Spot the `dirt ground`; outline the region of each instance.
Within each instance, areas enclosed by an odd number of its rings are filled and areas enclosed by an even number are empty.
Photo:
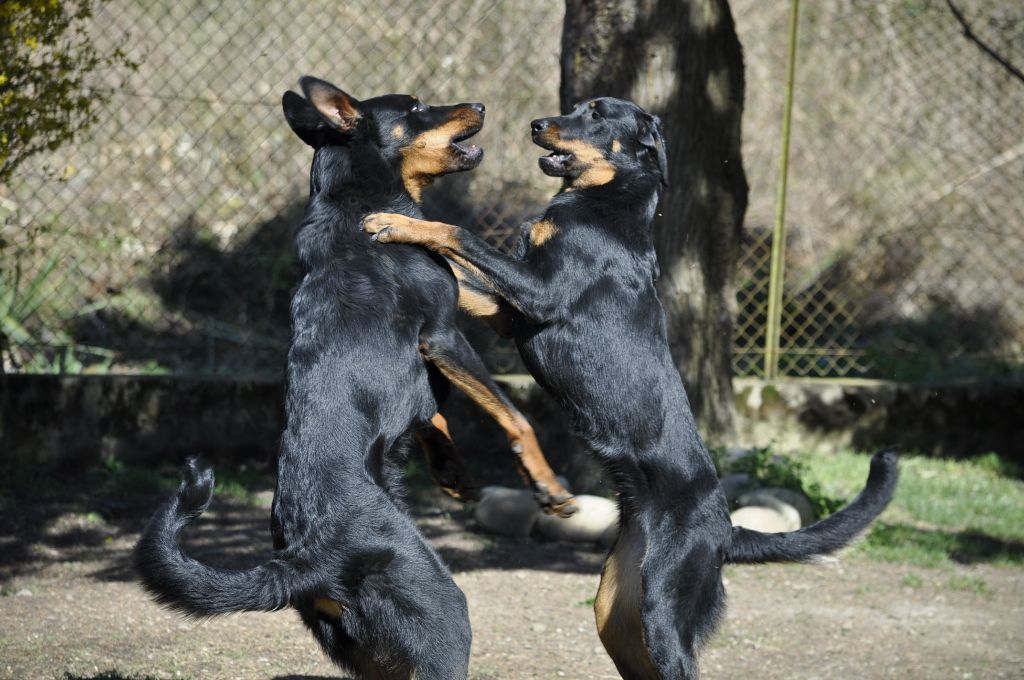
[[[304,679],[345,677],[326,660],[293,612],[233,615],[200,622],[189,621],[154,606],[133,582],[126,558],[152,505],[110,502],[99,512],[85,512],[78,504],[50,502],[19,503],[0,520],[0,677],[13,679],[86,678]],[[1024,678],[1024,570],[981,565],[926,569],[846,558],[824,566],[757,566],[727,568],[728,614],[720,632],[701,658],[705,678],[775,678],[939,679]],[[474,636],[470,678],[619,678],[596,636],[591,607],[604,554],[596,549],[542,542],[501,539],[476,532],[466,512],[437,499],[416,506],[419,524],[451,567],[455,580],[468,596]],[[267,557],[267,508],[215,501],[214,509],[190,533],[188,545],[198,557],[230,566],[246,566]]]

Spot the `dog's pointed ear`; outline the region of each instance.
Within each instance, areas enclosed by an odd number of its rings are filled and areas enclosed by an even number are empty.
[[[340,132],[348,134],[354,131],[362,115],[357,100],[328,82],[309,76],[305,76],[300,79],[300,84],[306,97],[312,105],[329,124]]]
[[[666,146],[662,132],[660,119],[656,115],[645,114],[641,119],[637,134],[639,142],[644,149],[644,153],[648,153],[655,161],[661,176],[661,183],[667,187],[668,181],[668,164]]]
[[[312,105],[305,98],[291,91],[286,91],[282,98],[282,106],[285,117],[289,125],[295,134],[306,143],[314,148],[325,145],[327,134],[335,134]]]

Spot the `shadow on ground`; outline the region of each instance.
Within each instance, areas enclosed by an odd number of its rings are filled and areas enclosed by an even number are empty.
[[[23,472],[17,483],[0,486],[0,589],[10,593],[9,581],[53,568],[70,569],[100,581],[131,581],[134,577],[130,564],[131,550],[149,516],[178,484],[176,467],[159,472],[145,472],[129,468],[89,470],[68,478],[52,471],[37,470],[35,478]],[[411,480],[410,505],[417,524],[455,574],[480,570],[532,570],[561,573],[598,574],[606,551],[594,545],[580,545],[500,537],[482,533],[473,522],[470,510],[443,496],[419,476]],[[247,475],[222,476],[211,510],[183,534],[183,545],[190,554],[207,563],[231,569],[246,569],[270,558],[269,505],[274,482],[270,473],[250,471]],[[866,550],[877,559],[902,559],[916,550],[925,559],[970,564],[981,563],[1024,564],[1024,544],[973,531],[940,531],[882,522],[866,538]]]
[[[95,675],[82,675],[66,673],[58,680],[156,680],[151,676],[127,675],[114,670],[110,671],[104,671]],[[355,680],[347,676],[343,677],[337,676],[285,675],[287,676],[276,676],[271,680]]]
[[[178,485],[178,468],[169,465],[154,472],[125,467],[64,471],[43,467],[23,469],[0,485],[0,589],[9,590],[8,582],[17,577],[30,576],[53,567],[69,568],[101,581],[133,581],[130,559],[132,548],[150,515]],[[510,539],[481,533],[475,526],[469,509],[450,500],[417,475],[411,480],[410,501],[412,513],[420,529],[455,573],[484,569],[527,569],[572,573],[598,573],[605,552],[595,546],[577,546],[526,539]],[[183,534],[181,542],[190,555],[210,564],[233,569],[246,569],[271,558],[269,523],[273,478],[269,473],[250,471],[246,474],[219,475],[217,492],[209,511]]]

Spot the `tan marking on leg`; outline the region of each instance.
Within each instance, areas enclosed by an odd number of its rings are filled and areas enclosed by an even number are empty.
[[[422,220],[395,213],[374,213],[364,219],[363,228],[367,233],[378,234],[378,240],[382,243],[401,243],[421,245],[446,255],[452,249],[458,247],[455,235],[456,227],[444,223]]]
[[[470,290],[464,288],[460,288],[459,293],[458,304],[460,309],[475,317],[487,319],[496,316],[500,311],[500,307],[495,297]]]
[[[395,213],[373,213],[363,220],[363,230],[368,233],[377,235],[378,241],[382,243],[403,243],[423,246],[443,255],[456,263],[481,281],[484,285],[493,287],[492,282],[478,267],[467,260],[461,252],[461,246],[456,235],[458,228],[448,224],[418,219]],[[460,274],[456,272],[455,277],[459,278]]]
[[[314,600],[314,606],[315,610],[332,617],[336,618],[340,618],[345,608],[341,603],[329,598],[325,598],[321,597]]]
[[[500,306],[497,297],[475,290],[463,284],[467,281],[465,268],[452,265],[451,269],[459,283],[459,292],[458,305],[461,310],[479,318],[490,318],[496,316],[500,311]],[[485,280],[477,269],[475,275],[482,280]]]
[[[558,227],[552,222],[548,220],[542,220],[531,226],[529,236],[531,245],[536,247],[542,245],[555,235],[558,231]]]
[[[438,411],[431,419],[431,424],[447,438],[450,440],[451,438],[446,418]]]
[[[644,542],[641,535],[627,524],[623,528],[610,555],[604,565],[594,607],[598,633],[603,645],[622,675],[632,678],[648,678],[652,680],[662,680],[660,675],[652,662],[644,640],[641,618],[642,595],[641,568],[645,550]]]
[[[426,428],[414,434],[426,458],[427,470],[430,476],[446,495],[461,502],[466,502],[479,499],[479,490],[466,466],[465,462],[452,440],[447,421],[442,414],[436,413],[431,419],[432,427]]]
[[[563,514],[572,506],[570,513],[575,511],[575,500],[571,499],[571,495],[556,478],[542,450],[531,425],[522,414],[506,405],[496,394],[478,380],[447,361],[442,357],[427,357],[451,382],[493,418],[505,432],[513,450],[519,458],[520,472],[529,484],[542,485],[551,498],[564,497],[570,499],[563,502],[552,502],[545,510],[549,512]]]

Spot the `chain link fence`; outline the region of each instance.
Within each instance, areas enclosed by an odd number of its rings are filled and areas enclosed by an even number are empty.
[[[876,2],[838,1],[800,4],[786,224],[786,251],[778,374],[793,377],[872,377],[901,380],[936,380],[1020,375],[1024,352],[1024,95],[1024,5],[996,0],[908,0]],[[738,284],[734,368],[738,375],[763,375],[772,228],[775,215],[790,3],[732,0],[746,59],[747,99],[744,123],[744,158],[752,190]]]
[[[3,352],[5,371],[278,375],[288,340],[288,298],[295,279],[291,234],[305,202],[310,152],[285,126],[278,101],[302,73],[322,76],[361,98],[394,91],[415,94],[429,102],[485,101],[489,112],[478,142],[488,153],[479,170],[443,179],[427,195],[427,211],[476,228],[501,245],[558,187],[538,172],[526,125],[531,118],[557,110],[562,5],[538,0],[456,0],[446,3],[177,1],[104,3],[93,22],[98,46],[123,44],[137,71],[96,73],[95,91],[111,94],[98,123],[74,144],[28,162],[0,193],[4,297],[4,312],[23,330]],[[887,0],[877,3],[839,1],[804,4],[800,20],[779,373],[791,377],[865,376],[907,380],[1019,374],[1024,340],[1024,78],[1024,9],[996,0]],[[752,191],[738,284],[734,362],[736,375],[762,375],[789,3],[732,0],[748,69],[743,149]],[[515,353],[482,331],[473,336],[495,371],[516,370]]]
[[[476,140],[488,153],[479,170],[443,180],[427,196],[430,207],[464,223],[476,224],[499,242],[558,187],[535,170],[538,153],[529,140],[528,120],[557,110],[558,60],[563,9],[551,2],[457,0],[445,3],[314,2],[177,1],[111,2],[101,5],[93,23],[100,48],[120,44],[139,67],[135,72],[99,73],[95,89],[112,95],[98,122],[81,140],[46,157],[31,159],[1,195],[6,286],[18,285],[20,324],[30,335],[14,339],[4,358],[7,371],[103,371],[247,374],[280,372],[289,336],[288,300],[295,278],[291,229],[298,223],[306,197],[311,151],[285,125],[279,99],[304,74],[321,75],[361,99],[391,92],[416,94],[429,103],[484,101],[489,105],[486,125]],[[502,370],[508,350],[495,353],[495,370]]]

